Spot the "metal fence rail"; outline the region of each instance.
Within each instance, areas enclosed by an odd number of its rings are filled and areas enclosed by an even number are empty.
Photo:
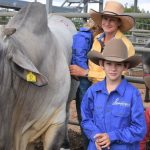
[[[89,13],[75,13],[69,12],[71,13],[53,13],[51,14],[64,16],[66,17],[71,18],[88,18],[89,17]],[[146,18],[144,19],[148,18],[146,19],[150,18],[150,13],[125,13],[125,15],[130,15],[134,17],[135,18]],[[13,11],[11,12],[0,12],[0,18],[2,16],[6,16],[11,17],[17,13],[18,12]]]
[[[135,47],[136,53],[146,53],[144,52],[149,53],[150,53],[150,48],[140,47]]]

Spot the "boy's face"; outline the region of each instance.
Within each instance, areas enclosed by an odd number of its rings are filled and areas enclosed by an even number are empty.
[[[103,61],[103,67],[106,74],[106,78],[111,81],[117,81],[121,80],[122,72],[127,70],[127,64],[126,64],[122,62],[118,62],[106,61],[107,60]]]

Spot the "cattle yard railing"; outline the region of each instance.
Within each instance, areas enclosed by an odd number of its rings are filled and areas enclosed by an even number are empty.
[[[90,17],[88,13],[74,13],[68,12],[70,13],[51,13],[55,15],[59,15],[64,16],[68,18],[89,18]],[[125,15],[130,15],[134,17],[135,19],[138,18],[145,18],[150,19],[150,13],[125,13]],[[0,17],[5,16],[11,17],[15,15],[17,12],[13,11],[9,12],[0,12]]]

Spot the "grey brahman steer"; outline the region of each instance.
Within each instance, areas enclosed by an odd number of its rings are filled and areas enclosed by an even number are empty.
[[[71,87],[71,79],[68,67],[71,60],[71,55],[72,36],[76,31],[74,24],[68,19],[64,17],[52,15],[47,16],[45,5],[38,3],[30,3],[30,4],[21,9],[7,24],[0,34],[1,35],[0,40],[0,150],[34,150],[34,144],[41,139],[43,142],[44,150],[59,150],[64,138],[66,130],[66,107],[68,100],[73,96],[70,94],[70,88],[75,94],[76,90],[76,83]]]

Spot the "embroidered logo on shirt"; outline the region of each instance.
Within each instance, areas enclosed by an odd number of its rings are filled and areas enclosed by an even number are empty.
[[[130,104],[125,102],[119,101],[119,98],[118,98],[111,104],[113,105],[117,105],[126,107],[130,107]]]

